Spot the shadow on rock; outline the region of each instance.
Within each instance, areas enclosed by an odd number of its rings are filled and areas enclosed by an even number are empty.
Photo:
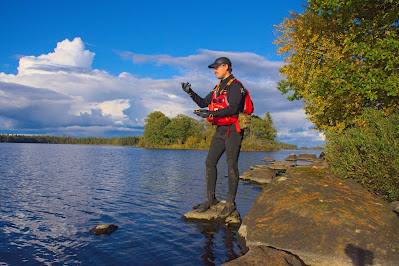
[[[358,266],[373,265],[374,255],[374,253],[368,250],[366,250],[352,244],[348,244],[345,249],[345,252],[348,257],[352,260],[353,265]]]

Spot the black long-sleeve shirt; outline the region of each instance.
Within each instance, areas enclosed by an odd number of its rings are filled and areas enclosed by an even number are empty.
[[[226,94],[227,100],[229,104],[227,107],[213,112],[213,117],[224,117],[229,116],[236,115],[240,112],[243,112],[244,106],[244,101],[245,91],[243,85],[239,82],[232,82],[229,86]],[[212,100],[213,94],[215,92],[211,91],[205,98],[200,97],[199,95],[192,91],[191,93],[191,97],[196,104],[201,108],[205,108],[208,107]],[[228,78],[222,80],[217,92],[216,96],[219,96],[220,91],[226,88],[227,84],[230,80],[235,77],[231,74]]]

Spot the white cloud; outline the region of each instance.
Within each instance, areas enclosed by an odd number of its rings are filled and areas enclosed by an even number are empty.
[[[117,52],[125,59],[131,60],[133,64],[151,64],[155,67],[165,65],[175,68],[178,74],[166,79],[155,79],[148,77],[141,77],[135,73],[123,72],[117,76],[112,75],[105,71],[91,68],[95,54],[86,49],[80,37],[71,41],[67,40],[58,43],[53,52],[37,56],[25,56],[20,58],[17,75],[0,73],[0,128],[11,129],[43,129],[52,134],[79,136],[77,135],[109,136],[110,132],[117,134],[137,134],[137,128],[143,126],[145,117],[154,110],[159,110],[171,118],[181,113],[194,117],[193,110],[199,107],[181,90],[180,82],[188,81],[199,95],[205,96],[218,82],[213,73],[207,66],[220,56],[228,56],[233,64],[233,74],[250,90],[255,106],[255,114],[262,116],[267,112],[271,113],[280,138],[286,141],[314,140],[318,142],[321,138],[315,131],[309,130],[312,126],[301,109],[301,102],[290,102],[276,89],[277,83],[281,78],[278,74],[278,69],[283,63],[270,61],[259,55],[248,53],[225,52],[202,49],[196,54],[183,57],[173,57],[169,55],[147,55],[130,52]]]
[[[27,75],[32,74],[43,73],[40,71],[46,72],[52,69],[60,69],[68,67],[81,68],[90,68],[95,54],[89,51],[84,49],[84,45],[81,38],[75,38],[72,42],[67,39],[61,42],[57,43],[57,47],[55,48],[53,53],[37,56],[39,57],[29,56],[21,57],[19,61],[18,73],[21,75],[25,74]]]
[[[295,143],[299,146],[314,146],[323,145],[325,138],[323,134],[313,129],[313,125],[310,121],[306,119],[306,115],[303,109],[293,109],[289,110],[277,112],[271,112],[271,116],[275,122],[278,133],[278,137],[282,142],[289,143]]]

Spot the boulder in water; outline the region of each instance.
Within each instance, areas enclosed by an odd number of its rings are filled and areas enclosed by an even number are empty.
[[[284,160],[289,161],[297,161],[297,156],[293,153],[291,154]]]
[[[118,226],[117,226],[113,224],[101,224],[103,225],[99,225],[89,230],[89,232],[93,233],[94,235],[99,236],[109,235],[114,232],[118,229]]]

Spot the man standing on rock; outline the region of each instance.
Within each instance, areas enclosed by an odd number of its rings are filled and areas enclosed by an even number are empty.
[[[203,110],[195,113],[217,126],[216,131],[211,143],[206,161],[206,174],[207,200],[198,206],[197,211],[201,213],[206,211],[212,206],[217,204],[218,202],[215,196],[215,191],[217,176],[217,163],[222,155],[226,150],[226,155],[228,170],[228,193],[226,205],[219,215],[220,218],[226,218],[236,210],[235,199],[239,180],[238,161],[242,141],[244,132],[240,129],[238,121],[238,114],[244,110],[245,96],[246,93],[243,85],[231,74],[232,70],[232,65],[230,60],[225,57],[220,57],[212,64],[207,67],[212,68],[216,76],[220,81],[218,85],[204,98],[197,95],[191,88],[190,83],[182,83],[182,87],[200,108],[208,107],[208,110]]]

